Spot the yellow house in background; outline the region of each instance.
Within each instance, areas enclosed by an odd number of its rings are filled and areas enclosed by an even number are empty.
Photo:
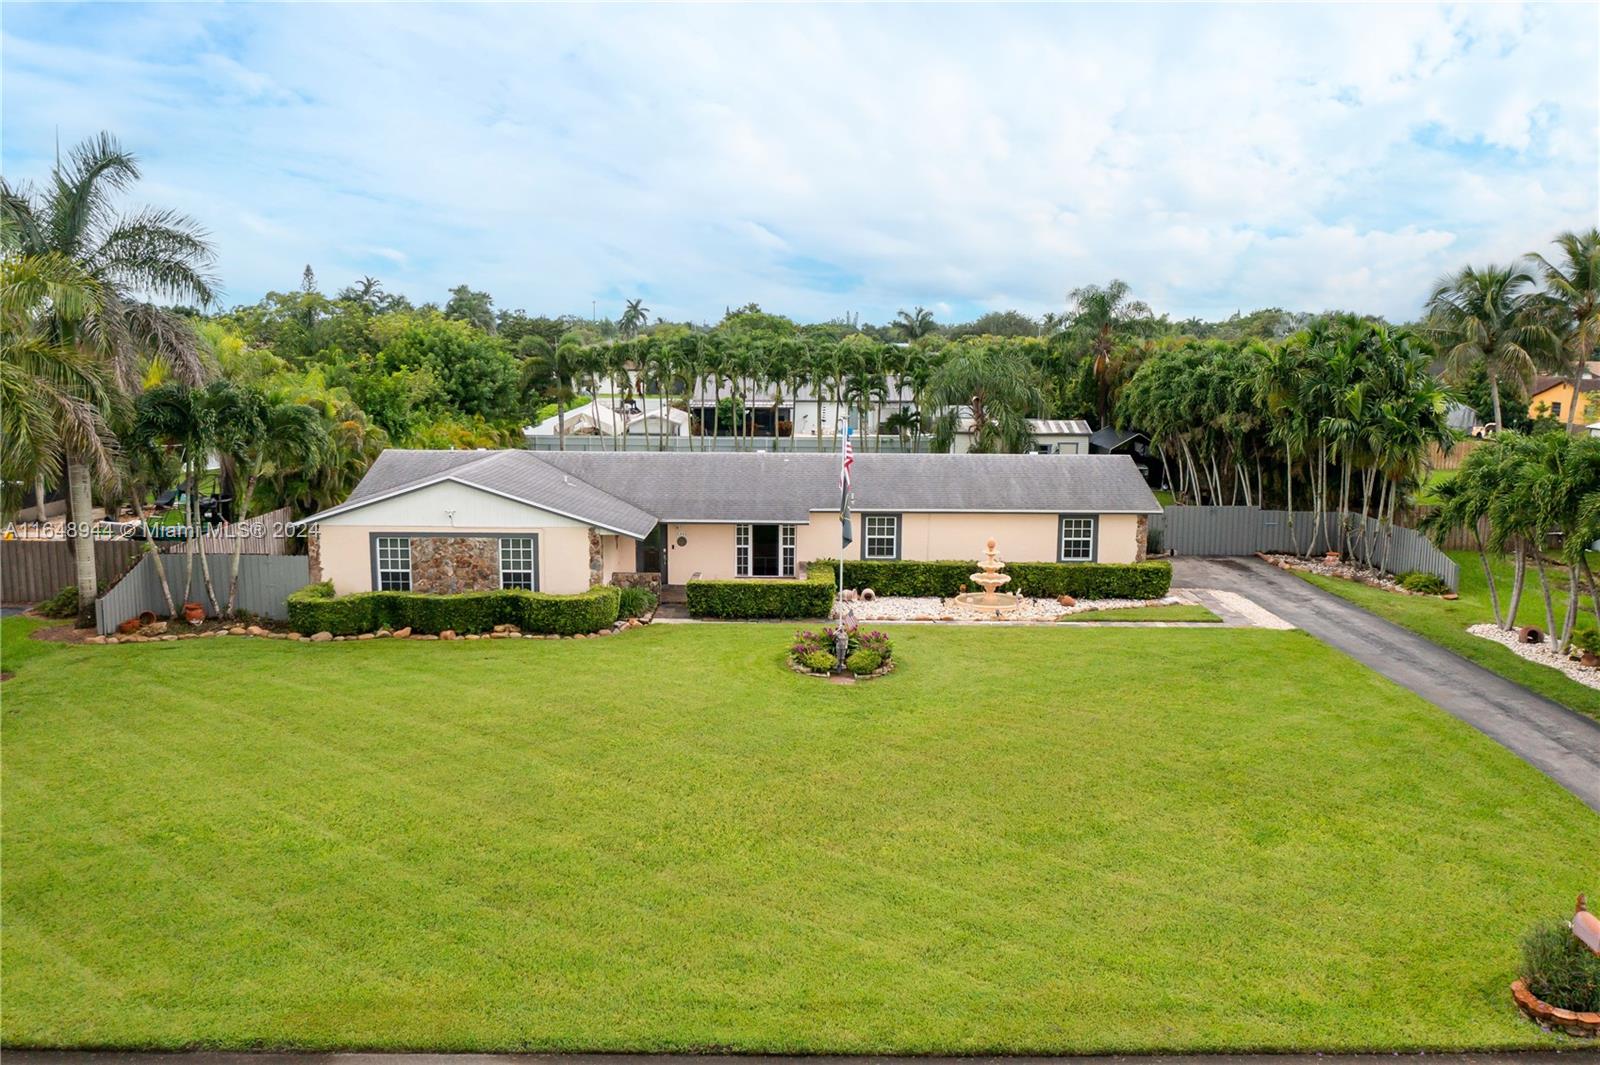
[[[1573,403],[1574,389],[1570,379],[1552,376],[1540,376],[1535,381],[1528,401],[1528,414],[1531,419],[1545,414],[1562,421],[1566,420]],[[1596,419],[1595,415],[1600,415],[1600,405],[1596,405],[1596,393],[1600,393],[1600,378],[1584,377],[1578,383],[1584,402],[1573,417],[1576,424],[1585,424]],[[1587,409],[1592,406],[1597,408],[1592,412]]]

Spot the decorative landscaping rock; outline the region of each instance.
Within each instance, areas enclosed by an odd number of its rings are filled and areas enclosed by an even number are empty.
[[[412,629],[408,626],[394,630],[392,634],[393,638],[400,639],[404,639],[412,635]]]
[[[1471,626],[1466,630],[1471,634],[1501,644],[1522,658],[1557,669],[1575,681],[1588,687],[1600,689],[1600,670],[1592,669],[1556,652],[1548,643],[1524,643],[1518,631],[1507,631],[1492,623],[1482,623]]]
[[[322,631],[315,634],[309,638],[309,642],[331,642],[334,638],[333,633],[326,631]]]
[[[450,629],[446,629],[439,633],[438,637],[442,640],[452,641],[458,638],[456,632]]]
[[[1592,1038],[1600,1036],[1600,1013],[1572,1011],[1549,1005],[1532,994],[1523,980],[1517,979],[1510,986],[1514,1001],[1521,1012],[1543,1028],[1582,1038]]]

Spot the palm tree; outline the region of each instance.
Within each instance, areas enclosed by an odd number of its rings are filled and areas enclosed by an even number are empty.
[[[83,346],[64,342],[53,321],[60,318],[92,324],[100,321],[101,287],[69,258],[50,254],[7,256],[0,264],[0,475],[7,485],[39,484],[50,472],[60,468],[68,452],[89,457],[99,478],[110,477],[117,444],[106,420],[114,397],[101,360]],[[18,501],[7,497],[3,509],[11,513]]]
[[[327,447],[327,433],[314,408],[292,401],[280,393],[267,393],[251,386],[237,386],[227,382],[215,382],[207,388],[205,397],[215,429],[215,444],[219,454],[234,462],[236,484],[243,486],[235,509],[241,520],[248,518],[259,479],[278,468],[304,468],[318,465]],[[234,617],[236,611],[244,532],[235,529],[225,616]]]
[[[185,516],[187,566],[184,599],[191,600],[196,564],[201,571],[203,584],[213,616],[220,614],[220,605],[216,596],[208,563],[201,545],[202,533],[198,494],[201,476],[216,441],[216,405],[208,401],[207,391],[178,382],[166,382],[146,391],[136,400],[133,433],[141,446],[162,452],[180,466],[186,499]]]
[[[631,339],[637,335],[641,329],[648,321],[649,309],[643,306],[641,298],[627,300],[624,311],[618,322],[618,328],[621,335],[624,339]]]
[[[905,340],[914,341],[931,334],[938,329],[932,312],[918,305],[911,313],[903,309],[898,312],[893,327]]]
[[[949,358],[934,372],[927,389],[928,403],[939,411],[934,421],[934,449],[949,452],[960,422],[962,408],[969,408],[972,425],[971,451],[986,453],[1025,453],[1033,442],[1027,418],[1043,404],[1036,370],[1029,360],[1011,346],[991,341],[966,341],[948,348]]]
[[[165,359],[177,379],[197,384],[206,377],[191,327],[181,315],[135,298],[142,295],[205,306],[215,301],[215,282],[209,271],[215,256],[204,232],[193,220],[170,210],[144,208],[128,216],[115,212],[112,196],[128,188],[141,176],[136,159],[105,132],[78,145],[55,167],[47,188],[15,187],[0,178],[0,243],[8,254],[40,256],[54,254],[70,260],[100,287],[100,295],[92,317],[76,318],[50,310],[48,329],[55,343],[74,347],[104,364],[106,381],[124,397],[137,393],[143,356]],[[91,619],[97,588],[94,555],[89,542],[92,505],[91,479],[96,456],[71,443],[66,449],[70,517],[68,534],[77,540],[75,560],[81,619]]]
[[[1488,377],[1495,427],[1503,426],[1500,380],[1518,381],[1525,388],[1531,384],[1535,364],[1530,348],[1536,345],[1539,331],[1533,322],[1534,280],[1532,272],[1517,266],[1489,265],[1481,268],[1465,267],[1457,273],[1440,279],[1426,305],[1429,331],[1441,342],[1450,371],[1459,379],[1481,359]]]
[[[1130,327],[1151,318],[1150,308],[1144,302],[1130,298],[1130,288],[1124,281],[1114,280],[1104,287],[1090,285],[1073,290],[1068,298],[1074,304],[1069,329],[1082,335],[1092,357],[1092,370],[1096,385],[1096,409],[1100,427],[1106,426],[1110,411],[1110,382],[1113,375],[1113,356],[1118,338]]]
[[[1600,228],[1591,228],[1586,232],[1563,232],[1554,242],[1561,251],[1555,262],[1537,253],[1532,256],[1540,271],[1545,288],[1539,303],[1549,324],[1550,335],[1558,344],[1573,387],[1573,399],[1567,412],[1566,425],[1569,432],[1583,397],[1580,390],[1583,374],[1600,338]]]

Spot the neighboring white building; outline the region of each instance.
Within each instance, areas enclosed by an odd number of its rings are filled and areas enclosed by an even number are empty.
[[[671,406],[659,399],[635,400],[628,408],[615,408],[608,399],[566,411],[564,416],[556,415],[523,430],[524,436],[555,436],[564,430],[566,436],[581,435],[615,436],[623,433],[632,436],[683,436],[689,433],[690,416],[687,412]]]
[[[1075,419],[1027,419],[1034,441],[1033,451],[1042,454],[1089,454],[1091,431],[1086,421]],[[969,453],[974,433],[972,420],[966,419],[953,437],[951,452],[955,454]]]

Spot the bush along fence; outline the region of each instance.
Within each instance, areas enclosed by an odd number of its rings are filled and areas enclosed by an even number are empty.
[[[237,610],[253,615],[280,620],[288,617],[287,602],[290,595],[310,581],[307,556],[250,554],[240,556]],[[96,631],[103,636],[113,633],[121,622],[147,611],[158,616],[167,616],[167,602],[153,559],[147,555],[110,590],[96,601]],[[181,612],[184,601],[202,602],[208,615],[215,616],[199,575],[191,576],[189,560],[173,556],[163,556],[172,604]],[[204,555],[220,605],[225,607],[233,555],[209,552]],[[199,556],[193,558],[198,569]]]
[[[1160,561],[1128,564],[1092,563],[1006,562],[1003,572],[1013,578],[1003,591],[1036,598],[1055,598],[1062,595],[1088,599],[1159,599],[1167,594],[1171,581],[1171,564]],[[844,587],[858,591],[871,588],[877,596],[948,597],[973,588],[970,580],[977,563],[967,560],[909,561],[844,561]],[[810,563],[810,574],[824,572],[831,578],[837,573],[837,561],[820,559]]]
[[[329,581],[302,588],[288,598],[288,621],[292,628],[303,634],[357,635],[385,630],[396,632],[406,630],[423,634],[481,634],[513,626],[522,634],[571,635],[594,633],[613,626],[619,619],[621,595],[616,587],[599,586],[575,595],[558,595],[519,590],[472,592],[443,595],[385,591],[336,596]]]
[[[691,616],[726,619],[789,618],[825,618],[831,615],[838,571],[837,560],[818,559],[808,564],[805,580],[727,580],[689,581],[685,589]],[[1013,579],[1004,590],[1030,597],[1053,598],[1063,595],[1089,599],[1156,599],[1166,595],[1171,583],[1171,567],[1166,561],[1130,564],[1013,562],[1004,567]],[[948,597],[969,589],[976,563],[970,560],[911,561],[844,561],[843,587],[857,591],[871,588],[877,596]]]
[[[1241,506],[1168,506],[1163,514],[1152,518],[1151,533],[1159,533],[1164,546],[1177,555],[1206,556],[1245,556],[1261,553],[1319,554],[1336,550],[1388,573],[1426,572],[1441,578],[1453,592],[1459,588],[1459,565],[1419,532],[1352,513],[1268,510]]]

